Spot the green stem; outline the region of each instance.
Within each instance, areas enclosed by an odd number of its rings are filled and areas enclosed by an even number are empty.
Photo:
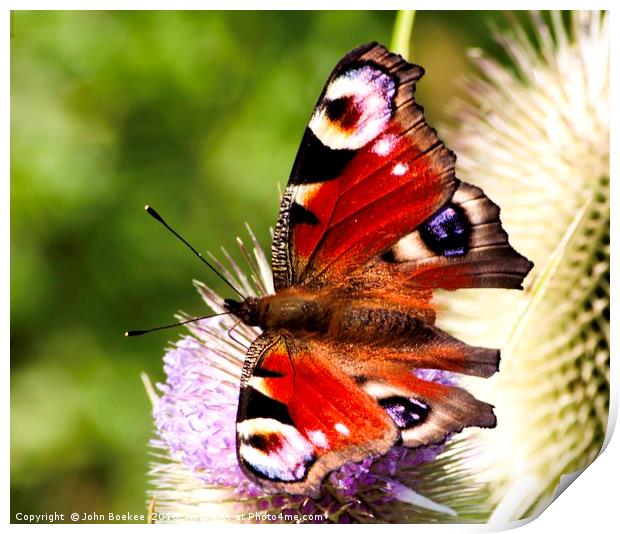
[[[397,12],[390,48],[392,51],[399,54],[406,60],[411,60],[411,39],[414,20],[416,12],[415,10],[401,10]]]

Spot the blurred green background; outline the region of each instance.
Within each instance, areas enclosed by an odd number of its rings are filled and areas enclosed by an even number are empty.
[[[163,379],[161,358],[166,344],[183,333],[180,329],[127,340],[122,331],[168,323],[178,309],[198,315],[206,312],[190,281],[198,277],[230,297],[230,291],[191,254],[141,211],[145,202],[153,205],[199,249],[217,251],[222,244],[235,254],[235,237],[244,233],[243,222],[249,222],[266,248],[278,208],[278,184],[285,185],[303,129],[331,68],[347,50],[373,39],[389,45],[395,14],[389,12],[20,12],[12,12],[11,53],[11,518],[17,513],[72,512],[144,512],[149,439],[153,431],[149,403],[138,374],[145,370],[155,382]],[[505,16],[494,12],[418,12],[414,27],[413,58],[427,69],[417,94],[433,125],[449,122],[448,108],[469,68],[465,50],[475,45],[498,53],[488,29],[489,21],[505,27]]]

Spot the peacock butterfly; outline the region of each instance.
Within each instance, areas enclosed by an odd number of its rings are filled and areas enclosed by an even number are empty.
[[[248,325],[260,327],[263,332],[249,347],[242,374],[237,423],[237,458],[247,477],[266,487],[296,494],[319,494],[321,481],[332,470],[375,454],[385,454],[395,443],[411,448],[444,442],[446,436],[471,426],[491,428],[497,425],[493,407],[460,388],[422,380],[412,372],[417,368],[429,368],[488,378],[499,369],[499,350],[467,345],[435,327],[435,313],[430,302],[434,288],[519,288],[533,264],[511,247],[499,220],[499,208],[479,189],[455,178],[455,155],[443,145],[414,98],[415,85],[425,71],[376,43],[360,46],[343,57],[329,77],[310,118],[282,200],[272,244],[272,261],[275,295],[226,301],[226,309]]]
[[[425,71],[376,43],[360,46],[343,57],[329,77],[308,123],[282,200],[272,243],[273,295],[225,301],[226,312],[263,331],[248,349],[242,372],[237,419],[237,456],[241,468],[250,479],[269,489],[317,496],[324,476],[341,465],[384,453],[397,444],[412,448],[443,442],[447,436],[472,426],[491,428],[497,425],[493,407],[460,388],[417,378],[415,369],[434,369],[487,378],[499,370],[499,351],[465,344],[436,327],[432,298],[434,288],[519,288],[533,264],[511,247],[499,218],[499,209],[480,189],[455,178],[455,155],[442,144],[414,98],[415,85]],[[206,265],[216,270],[148,205],[146,210],[182,240]],[[126,333],[134,336],[176,324]]]

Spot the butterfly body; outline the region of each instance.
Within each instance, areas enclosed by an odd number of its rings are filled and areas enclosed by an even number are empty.
[[[343,292],[329,292],[319,293],[295,290],[283,290],[273,295],[261,298],[249,298],[241,302],[227,300],[226,306],[249,326],[257,326],[264,330],[285,330],[297,336],[329,340],[347,341],[353,343],[376,344],[386,337],[390,339],[400,338],[415,327],[416,323],[427,316],[423,309],[409,308],[392,304],[374,302],[369,298],[352,298]]]
[[[237,424],[238,462],[248,477],[266,488],[316,496],[326,475],[344,464],[387,452],[395,443],[412,448],[443,442],[447,436],[472,426],[491,428],[497,423],[492,407],[461,388],[420,379],[415,370],[432,369],[488,378],[499,369],[499,350],[465,344],[436,327],[432,298],[434,289],[485,288],[519,289],[532,264],[511,247],[499,218],[499,208],[478,188],[455,178],[455,158],[424,120],[423,110],[414,100],[415,85],[425,71],[372,42],[345,55],[330,76],[309,121],[282,200],[271,247],[275,295],[225,302],[225,307],[248,325],[261,327],[262,332],[249,348],[242,373]]]

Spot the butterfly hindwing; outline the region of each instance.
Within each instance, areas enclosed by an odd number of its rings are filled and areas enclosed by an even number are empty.
[[[448,203],[413,232],[403,237],[382,256],[383,260],[394,265],[393,274],[405,275],[410,286],[417,289],[426,288],[452,289],[478,287],[521,288],[522,281],[534,264],[516,252],[508,243],[508,236],[502,227],[499,217],[500,209],[479,188],[459,181],[459,186]]]
[[[340,361],[343,368],[352,376],[358,376],[358,370],[373,367],[381,368],[390,365],[401,370],[424,369],[433,369],[480,377],[490,377],[498,371],[500,359],[499,350],[468,345],[425,321],[407,313],[372,305],[365,301],[364,303],[351,305],[337,312],[340,323],[339,334],[332,345],[349,347],[339,352],[332,351],[331,361],[342,354]],[[386,330],[388,335],[379,335],[380,328]]]
[[[496,426],[496,418],[493,411],[493,406],[477,399],[465,390],[459,387],[423,380],[411,373],[385,366],[373,368],[362,384],[362,389],[374,398],[386,410],[400,430],[402,444],[410,448],[443,443],[448,436],[461,431],[467,427],[475,427],[492,428]]]

